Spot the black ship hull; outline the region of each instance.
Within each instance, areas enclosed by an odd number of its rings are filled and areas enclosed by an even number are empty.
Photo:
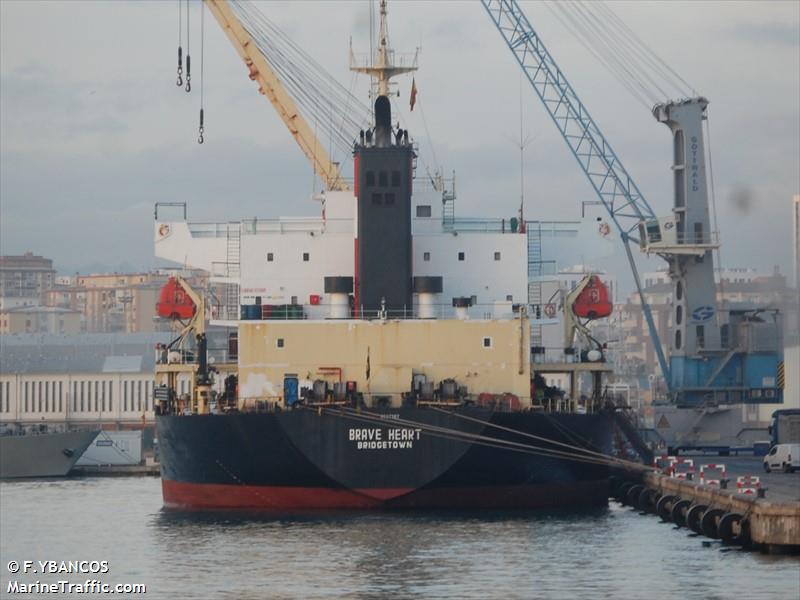
[[[333,410],[300,409],[281,412],[157,417],[164,504],[170,508],[291,510],[329,508],[537,508],[594,506],[606,504],[608,468],[604,464],[551,453],[555,450],[569,452],[565,447],[538,441],[530,435],[606,453],[611,452],[612,422],[608,415],[544,414],[529,412],[494,412],[482,408],[459,409],[457,414],[428,408],[404,408],[381,411],[381,422],[365,420],[376,412],[344,415]],[[495,440],[503,440],[519,444],[512,449]],[[471,436],[467,442],[454,431]]]

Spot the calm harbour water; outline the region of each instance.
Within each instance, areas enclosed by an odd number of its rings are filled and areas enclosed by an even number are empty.
[[[21,597],[7,594],[8,579],[81,582],[92,577],[107,583],[145,583],[148,593],[134,597],[155,599],[228,598],[514,598],[723,598],[800,599],[800,559],[702,546],[701,539],[615,504],[594,512],[412,513],[331,513],[287,516],[172,513],[161,509],[160,481],[155,478],[92,478],[52,481],[0,483],[0,598]],[[9,575],[8,560],[109,560],[110,573],[97,575]]]

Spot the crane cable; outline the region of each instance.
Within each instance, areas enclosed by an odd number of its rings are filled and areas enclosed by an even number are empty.
[[[363,127],[368,120],[369,110],[354,95],[331,76],[296,43],[249,2],[232,2],[231,6],[259,49],[267,58],[281,81],[310,120],[316,120],[330,138],[331,143],[349,158],[352,152],[352,138],[342,133],[346,126],[354,131]],[[350,112],[355,112],[359,115],[355,119]],[[333,113],[337,118],[330,118]]]
[[[710,127],[708,118],[704,122],[706,131],[707,149],[707,156],[709,167],[709,173],[713,222],[713,234],[718,238],[709,240],[712,244],[716,242],[717,267],[720,273],[718,285],[720,298],[724,300],[724,279],[722,275],[721,244],[719,242],[719,225],[718,221],[712,155]],[[720,315],[721,311],[716,311],[716,317],[719,325],[723,324],[720,321],[721,317]]]
[[[200,7],[201,15],[201,48],[200,75],[200,104],[199,121],[198,144],[204,144],[204,14],[205,12],[203,3]]]
[[[620,65],[609,57],[606,52],[602,51],[600,44],[588,41],[594,38],[592,32],[586,30],[584,25],[578,22],[560,3],[555,3],[555,11],[549,3],[544,5],[575,38],[585,48],[594,56],[596,60],[620,82],[636,100],[649,110],[653,103],[646,91],[635,84],[635,79],[630,73],[625,65]]]
[[[695,88],[682,77],[648,45],[644,42],[641,39],[632,28],[625,23],[619,16],[604,3],[599,3],[600,8],[605,11],[612,23],[616,25],[619,31],[623,34],[623,38],[630,41],[652,57],[650,60],[657,62],[657,67],[667,79],[672,79],[673,84],[677,89],[697,95]]]
[[[668,98],[674,93],[684,97],[696,94],[694,88],[651,48],[604,2],[587,2],[580,0],[574,3],[553,2],[544,5],[559,21],[627,90],[637,100],[651,109],[653,105]]]
[[[183,83],[182,75],[183,71],[182,44],[182,0],[178,0],[179,13],[178,24],[178,36],[179,40],[177,54],[178,52],[177,80],[176,79],[176,87],[182,87]]]
[[[572,451],[565,451],[468,432],[407,419],[397,418],[388,419],[377,413],[340,407],[336,409],[317,407],[325,410],[332,415],[366,422],[406,426],[420,429],[433,436],[514,451],[593,464],[622,466],[638,468],[645,468],[639,463],[629,461],[543,437],[510,428],[498,427],[514,434],[535,438],[549,444],[567,447]],[[495,425],[487,421],[474,419],[485,426]],[[314,411],[315,407],[302,407]]]
[[[636,34],[622,19],[603,2],[590,3],[594,14],[585,3],[581,0],[580,4],[583,8],[596,22],[601,31],[608,39],[618,41],[620,60],[630,62],[637,71],[642,79],[650,82],[651,86],[650,91],[661,93],[661,100],[672,95],[664,88],[671,88],[679,94],[684,96],[688,95],[691,88],[676,72],[647,45]]]
[[[189,0],[186,0],[186,28],[187,38],[186,61],[186,81],[185,90],[188,94],[191,90],[190,57],[190,5]]]

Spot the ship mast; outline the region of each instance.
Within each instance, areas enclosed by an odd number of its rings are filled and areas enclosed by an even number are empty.
[[[413,58],[408,65],[402,66],[402,57],[399,65],[395,63],[395,54],[389,44],[388,33],[387,0],[380,0],[379,42],[373,60],[367,64],[359,65],[353,52],[351,43],[350,62],[350,70],[356,72],[367,74],[371,77],[377,90],[377,96],[389,96],[390,79],[398,75],[416,71],[418,52],[414,53]]]

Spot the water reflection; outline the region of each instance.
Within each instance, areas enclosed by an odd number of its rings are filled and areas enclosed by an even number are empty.
[[[292,513],[163,511],[158,479],[128,478],[0,483],[0,554],[5,559],[106,559],[112,564],[111,582],[142,582],[148,585],[147,597],[192,599],[335,598],[435,597],[448,598],[613,598],[668,597],[698,599],[738,596],[766,600],[800,597],[797,557],[774,557],[738,551],[722,551],[718,543],[707,548],[681,530],[617,505],[592,511],[414,512],[313,511]]]

